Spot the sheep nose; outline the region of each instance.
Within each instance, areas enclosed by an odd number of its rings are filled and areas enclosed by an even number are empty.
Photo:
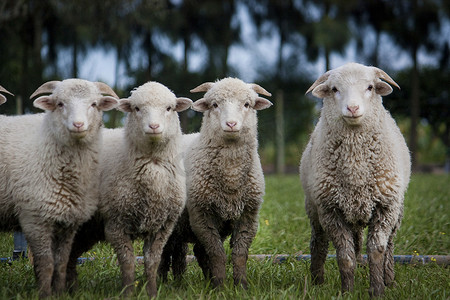
[[[230,127],[230,128],[234,128],[232,127],[236,126],[237,122],[226,122],[226,125]]]
[[[347,106],[347,110],[351,112],[353,114],[354,114],[358,111],[359,107],[358,105],[354,106]]]
[[[154,130],[160,127],[159,124],[150,124],[149,127]]]
[[[73,122],[73,126],[79,129],[80,128],[84,126],[84,122]]]

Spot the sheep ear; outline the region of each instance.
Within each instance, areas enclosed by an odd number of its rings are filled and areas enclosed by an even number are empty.
[[[0,85],[0,92],[9,94],[10,95],[14,96],[14,94],[13,94]]]
[[[175,111],[180,112],[186,110],[191,107],[192,103],[193,103],[191,99],[182,97],[180,97],[176,99],[176,103]]]
[[[266,99],[261,97],[257,97],[255,100],[255,103],[253,107],[256,110],[262,110],[268,108],[273,105],[273,103]]]
[[[385,82],[381,81],[375,84],[375,92],[380,95],[383,96],[389,95],[393,90],[391,86]]]
[[[206,92],[215,84],[212,82],[206,82],[202,84],[193,89],[190,90],[191,93],[202,92]]]
[[[330,93],[330,89],[328,85],[324,84],[320,84],[313,89],[312,94],[316,97],[320,98],[324,98],[326,96]]]
[[[54,100],[51,95],[49,96],[42,96],[34,100],[33,104],[34,106],[43,110],[51,111],[55,110],[56,106],[56,102]]]
[[[7,99],[6,98],[4,95],[0,94],[0,105],[6,102]],[[0,87],[0,92],[8,94],[14,96],[14,95],[1,86]]]
[[[320,76],[312,85],[306,92],[305,94],[307,94],[311,91],[312,91],[319,85],[325,82],[329,77],[331,73],[331,71],[327,71],[327,72]],[[314,93],[313,94],[314,96]]]
[[[254,83],[251,83],[250,86],[253,90],[259,94],[267,96],[272,96],[272,94],[259,85]]]
[[[102,82],[94,82],[94,83],[97,87],[101,93],[101,94],[111,96],[117,99],[119,99],[119,98],[115,92],[106,84]]]
[[[389,83],[393,85],[399,89],[400,89],[400,87],[387,73],[380,69],[375,67],[370,67],[374,70],[377,77],[384,80]]]
[[[192,108],[194,111],[203,112],[204,112],[209,109],[209,103],[205,100],[207,99],[202,98],[196,101],[192,104]]]
[[[123,112],[132,112],[132,109],[130,100],[127,98],[123,98],[125,99],[120,99],[119,102],[118,109]]]
[[[30,97],[30,99],[31,99],[38,95],[43,94],[52,94],[55,89],[60,82],[61,81],[50,81],[41,85]]]
[[[99,100],[98,105],[99,110],[106,111],[116,108],[118,106],[119,102],[116,98],[109,96],[104,96]]]

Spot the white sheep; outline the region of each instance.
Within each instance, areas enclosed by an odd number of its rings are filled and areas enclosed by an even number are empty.
[[[7,99],[6,98],[4,95],[0,94],[0,105],[6,102]],[[7,93],[5,94],[14,95],[11,93],[1,86],[0,87],[0,93]]]
[[[97,194],[99,178],[98,160],[100,137],[99,132],[102,125],[102,111],[114,108],[118,102],[116,94],[106,84],[78,79],[68,79],[63,81],[54,81],[45,83],[32,94],[31,98],[43,94],[50,94],[34,99],[34,106],[46,111],[46,113],[2,118],[0,122],[0,182],[2,190],[0,197],[0,230],[5,231],[21,229],[24,233],[34,256],[34,268],[41,298],[50,296],[52,292],[61,292],[65,287],[66,266],[73,238],[78,226],[90,218],[97,206],[98,198]]]
[[[174,272],[184,272],[183,260],[186,258],[178,253],[185,253],[187,242],[195,242],[194,253],[205,277],[212,277],[212,282],[215,287],[222,285],[226,275],[225,268],[226,256],[223,244],[226,237],[231,235],[231,240],[234,283],[247,288],[246,269],[249,248],[257,230],[259,210],[263,199],[265,183],[258,153],[257,126],[256,110],[269,108],[272,104],[269,100],[259,97],[258,93],[271,96],[266,90],[255,84],[248,84],[236,78],[226,78],[219,81],[204,83],[190,92],[206,92],[203,98],[194,102],[193,109],[204,113],[200,134],[187,139],[192,143],[186,149],[185,164],[187,180],[188,197],[186,205],[187,210],[183,215],[164,252],[164,263],[159,271],[165,279],[171,256]]]
[[[410,155],[404,139],[394,120],[383,106],[381,97],[391,93],[392,89],[389,83],[399,87],[385,72],[375,67],[369,67],[354,63],[350,63],[325,73],[307,90],[315,96],[324,99],[320,117],[301,159],[300,174],[305,196],[305,203],[311,226],[311,271],[314,284],[324,283],[324,264],[330,239],[336,249],[337,259],[341,277],[342,291],[352,291],[354,283],[354,269],[362,248],[362,231],[368,225],[367,249],[370,273],[370,296],[382,296],[386,286],[392,285],[394,279],[393,240],[402,218],[404,197],[410,177]]]
[[[126,123],[123,129],[105,131],[103,149],[101,155],[101,177],[99,210],[97,219],[104,223],[104,232],[107,241],[111,243],[117,254],[121,270],[123,286],[127,295],[132,292],[134,285],[135,258],[131,241],[137,238],[144,238],[144,247],[143,251],[148,295],[154,298],[157,294],[156,277],[162,251],[185,205],[186,197],[186,186],[181,151],[182,135],[177,112],[183,111],[191,107],[192,101],[186,98],[178,98],[165,86],[156,82],[149,82],[133,90],[129,98],[120,100],[119,109],[127,113]],[[80,237],[80,245],[74,245],[74,249],[82,247],[86,250],[85,241]],[[95,231],[97,226],[86,225]],[[76,250],[78,255],[83,251]],[[88,247],[92,246],[94,239]]]

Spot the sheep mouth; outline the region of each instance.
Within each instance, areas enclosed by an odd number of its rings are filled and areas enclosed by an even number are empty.
[[[350,124],[358,124],[361,120],[363,116],[364,115],[358,115],[356,116],[345,116],[343,117],[346,122]]]
[[[87,135],[88,130],[69,130],[69,131],[71,135],[71,136],[81,138]]]

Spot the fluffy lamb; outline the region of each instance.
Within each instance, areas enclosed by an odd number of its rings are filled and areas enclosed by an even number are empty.
[[[123,285],[128,296],[133,290],[135,274],[135,258],[132,245],[132,239],[144,238],[144,254],[145,274],[148,282],[146,288],[150,297],[157,296],[156,276],[163,249],[185,205],[186,197],[186,182],[180,150],[182,141],[182,135],[177,112],[183,111],[191,107],[192,101],[186,98],[178,98],[165,86],[156,82],[149,82],[133,90],[129,98],[120,100],[119,109],[128,113],[124,129],[109,130],[105,132],[103,148],[100,161],[101,170],[100,200],[97,220],[103,221],[106,240],[111,243],[117,255],[121,269]],[[74,244],[78,256],[82,252],[76,249],[84,246]],[[97,231],[97,225],[90,228]],[[85,243],[81,236],[80,243]]]
[[[45,83],[32,94],[31,98],[44,94],[50,95],[41,96],[34,101],[34,106],[47,111],[40,114],[1,118],[0,151],[0,183],[1,187],[0,202],[0,230],[5,231],[21,229],[24,233],[34,256],[34,268],[41,297],[51,296],[52,291],[61,292],[65,287],[66,266],[71,246],[77,227],[91,217],[98,203],[98,157],[100,137],[99,133],[102,125],[102,111],[114,108],[118,102],[116,94],[106,84],[78,79],[69,79],[62,81],[54,81]]]
[[[247,288],[246,269],[248,250],[257,231],[259,210],[263,199],[265,183],[258,153],[257,126],[257,118],[256,111],[270,107],[272,104],[269,100],[259,97],[258,93],[268,96],[272,95],[259,85],[246,83],[236,78],[226,78],[216,82],[207,82],[195,88],[190,92],[206,92],[203,98],[194,102],[193,109],[204,113],[199,135],[193,136],[185,154],[185,163],[188,198],[186,205],[187,210],[181,217],[170,243],[166,247],[164,255],[164,264],[159,271],[165,279],[171,260],[175,275],[184,272],[185,264],[186,242],[194,242],[194,253],[205,277],[211,277],[214,287],[221,286],[226,276],[225,266],[226,256],[223,243],[227,236],[231,235],[232,258],[234,283]]]
[[[370,273],[370,284],[369,295],[374,296],[382,296],[386,286],[392,285],[394,279],[393,240],[402,218],[404,196],[410,179],[410,155],[404,139],[394,120],[382,104],[382,97],[392,93],[391,84],[400,88],[385,72],[377,68],[350,63],[321,75],[308,90],[315,96],[324,99],[320,117],[302,157],[300,167],[300,175],[305,194],[305,203],[311,226],[311,271],[314,284],[321,284],[324,280],[324,265],[330,239],[336,249],[337,259],[341,277],[342,291],[352,291],[354,283],[354,268],[362,250],[363,229],[368,226],[367,249]]]
[[[11,93],[1,86],[0,85],[0,105],[6,102],[6,100],[7,100],[5,96],[1,94],[1,93],[5,93],[10,95],[14,95]]]

